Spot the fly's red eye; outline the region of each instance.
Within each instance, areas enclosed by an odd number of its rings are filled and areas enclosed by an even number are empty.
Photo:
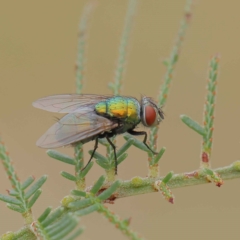
[[[146,106],[145,107],[145,120],[148,126],[152,126],[150,125],[154,124],[156,117],[156,112],[154,108],[152,106],[148,105]]]

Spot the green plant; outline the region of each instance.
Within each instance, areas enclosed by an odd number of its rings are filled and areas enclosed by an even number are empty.
[[[20,182],[12,164],[3,142],[0,143],[0,157],[2,161],[12,185],[9,195],[0,195],[0,200],[6,202],[8,207],[13,210],[22,214],[25,222],[25,226],[17,232],[9,232],[1,236],[2,239],[74,239],[82,233],[82,228],[76,228],[80,217],[96,211],[102,214],[121,231],[131,239],[141,239],[141,237],[130,229],[130,219],[121,220],[118,216],[110,211],[104,204],[113,202],[119,198],[140,194],[152,192],[159,192],[165,197],[168,202],[173,203],[174,198],[171,190],[178,187],[207,183],[211,181],[215,182],[217,186],[221,186],[224,179],[240,178],[240,160],[231,165],[216,169],[210,169],[210,162],[212,142],[214,105],[215,104],[216,84],[219,62],[219,56],[214,56],[210,62],[210,66],[207,86],[208,90],[204,113],[204,122],[203,127],[186,115],[181,116],[182,121],[189,127],[201,135],[203,142],[200,168],[193,172],[180,174],[174,174],[170,171],[165,177],[159,177],[159,161],[167,148],[162,147],[158,155],[153,156],[141,141],[127,134],[124,136],[126,143],[117,151],[118,165],[128,157],[126,152],[130,147],[135,146],[148,153],[148,177],[144,178],[138,177],[134,177],[130,180],[124,181],[115,180],[113,154],[112,149],[106,141],[103,140],[99,142],[106,147],[107,153],[106,157],[97,152],[94,155],[97,164],[105,170],[105,176],[100,176],[94,185],[86,187],[85,179],[88,173],[91,169],[94,163],[89,164],[84,170],[83,149],[81,145],[75,147],[75,154],[73,158],[54,150],[48,150],[47,153],[50,157],[74,166],[75,170],[74,175],[64,171],[61,172],[61,175],[75,184],[75,190],[72,190],[70,195],[63,198],[61,202],[61,206],[53,210],[49,206],[38,219],[34,219],[32,213],[32,208],[42,191],[40,189],[47,179],[46,175],[42,177],[34,183],[35,178],[31,177],[27,178],[25,182]],[[170,88],[170,84],[175,66],[179,57],[179,53],[183,38],[191,16],[191,1],[187,1],[185,12],[180,28],[175,45],[168,60],[163,63],[167,66],[167,71],[159,95],[158,104],[166,106],[166,102]],[[126,50],[135,10],[137,2],[136,0],[130,0],[123,33],[120,45],[118,63],[114,82],[109,85],[114,94],[120,94],[122,83],[123,73],[125,69],[126,57]],[[82,90],[82,85],[84,65],[84,54],[88,21],[94,5],[86,5],[80,25],[79,42],[76,77],[77,93],[81,94]],[[157,151],[157,136],[158,128],[153,128],[150,133],[150,145]]]

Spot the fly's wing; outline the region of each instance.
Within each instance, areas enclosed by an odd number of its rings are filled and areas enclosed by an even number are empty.
[[[65,113],[69,113],[73,112],[79,108],[81,108],[93,106],[100,101],[105,100],[111,97],[111,96],[88,94],[84,94],[80,95],[76,94],[67,94],[65,95],[55,95],[46,97],[36,100],[33,104],[34,107],[42,109],[48,111],[52,112]]]
[[[103,132],[109,131],[114,128],[115,128],[119,125],[105,118],[97,115],[93,112],[87,112],[83,113],[77,112],[73,112],[75,113],[70,113],[65,116],[52,126],[48,130],[37,142],[37,146],[44,148],[55,148],[68,145],[80,141],[87,142],[94,138],[97,135]]]

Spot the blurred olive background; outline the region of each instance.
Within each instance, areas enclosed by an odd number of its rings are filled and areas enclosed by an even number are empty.
[[[63,170],[73,172],[73,168],[49,158],[44,150],[35,146],[35,141],[55,122],[54,117],[58,115],[33,108],[31,104],[34,100],[49,95],[75,92],[75,72],[74,68],[76,59],[78,25],[83,7],[87,1],[23,1],[1,1],[0,20],[0,132],[13,160],[19,176],[22,181],[31,174],[38,178],[45,173],[50,177],[43,187],[43,193],[33,209],[35,217],[39,216],[47,206],[57,207],[61,199],[73,189],[74,185],[60,176],[59,172]],[[240,2],[236,0],[226,1],[195,1],[192,21],[185,38],[179,61],[175,72],[172,86],[165,110],[166,117],[160,128],[159,146],[164,146],[168,149],[161,160],[161,176],[172,170],[176,173],[197,169],[199,165],[201,141],[200,136],[185,126],[180,120],[180,114],[186,114],[201,123],[206,92],[206,78],[209,60],[214,53],[220,53],[221,57],[217,99],[212,162],[212,168],[228,165],[239,158],[240,136],[239,132],[240,110],[239,77],[240,55],[240,17],[239,12]],[[147,239],[238,239],[240,206],[239,179],[225,182],[222,187],[218,188],[211,184],[172,190],[176,198],[173,206],[156,193],[120,199],[108,207],[120,215],[122,219],[131,217],[131,227]],[[185,5],[185,0],[172,1],[140,0],[130,43],[127,66],[122,94],[138,97],[142,94],[149,96],[156,97],[166,69],[161,62],[170,55]],[[124,0],[101,0],[98,4],[91,19],[90,32],[88,40],[87,61],[83,93],[111,94],[107,86],[108,82],[113,80],[118,54],[118,49],[128,2]],[[80,225],[86,226],[84,234],[80,239],[126,239],[123,235],[100,214],[94,213],[81,219]],[[129,158],[121,164],[118,171],[118,179],[129,179],[134,176],[146,176],[147,172],[146,154],[133,147],[129,151]],[[4,202],[0,202],[0,234],[10,230],[18,230],[22,225],[21,215],[7,209]],[[96,163],[87,179],[87,185],[91,184],[104,172]],[[5,193],[11,186],[2,167],[0,173],[0,192]],[[85,145],[85,159],[89,158],[87,151],[93,148],[94,142]],[[72,156],[74,149],[66,148],[59,150]],[[119,136],[117,146],[121,146],[124,142],[122,136]],[[101,146],[98,151],[105,154],[105,149]]]

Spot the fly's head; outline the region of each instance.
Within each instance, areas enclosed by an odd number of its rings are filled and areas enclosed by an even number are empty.
[[[144,126],[149,127],[153,127],[158,125],[164,118],[163,112],[161,108],[158,107],[154,101],[150,98],[143,96],[141,100],[141,120]]]

